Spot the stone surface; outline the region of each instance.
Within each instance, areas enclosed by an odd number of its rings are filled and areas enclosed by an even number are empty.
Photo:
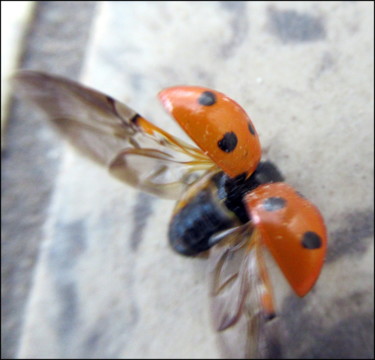
[[[13,101],[8,122],[2,136],[5,140],[2,149],[2,161],[1,176],[2,196],[1,269],[2,273],[1,312],[2,321],[1,344],[1,358],[14,358],[19,348],[21,330],[26,313],[25,308],[32,286],[34,269],[37,262],[39,249],[44,237],[44,224],[48,215],[50,197],[53,190],[61,158],[61,142],[56,134],[47,126],[38,113],[30,110],[29,106],[19,101]],[[19,63],[12,63],[2,75],[8,79],[17,67],[36,69],[53,72],[58,71],[61,75],[78,77],[80,70],[90,23],[95,5],[89,2],[60,3],[56,2],[38,2],[35,7],[34,17],[31,24],[17,24],[17,26],[30,30],[21,41],[10,45],[23,47],[16,51],[21,54]],[[2,2],[2,16],[8,17],[7,9]],[[1,56],[5,63],[6,50]],[[3,30],[1,35],[6,37],[8,32]],[[1,96],[6,98],[7,92],[2,91]],[[80,33],[75,32],[79,27]],[[21,6],[18,2],[14,6]],[[13,30],[19,32],[20,28]],[[18,60],[13,56],[13,61]]]
[[[8,116],[10,93],[9,79],[8,77],[15,69],[15,67],[18,62],[22,46],[14,46],[14,44],[21,44],[27,30],[27,25],[33,12],[34,2],[32,1],[18,1],[20,2],[5,1],[1,2],[1,22],[2,26],[1,45],[2,58],[1,65],[1,86],[2,90],[1,99],[1,129],[2,133],[1,144],[3,148],[4,142],[3,134],[5,133],[6,120]]]
[[[125,102],[162,128],[179,135],[181,131],[163,111],[155,96],[161,88],[179,84],[200,85],[218,89],[237,101],[248,111],[259,133],[266,157],[278,164],[288,181],[321,209],[329,230],[329,248],[326,265],[313,292],[303,299],[298,299],[290,293],[277,299],[283,328],[283,356],[293,358],[364,358],[373,356],[373,118],[373,4],[369,2],[253,2],[206,2],[194,4],[187,2],[102,2],[99,6],[86,55],[82,81]],[[200,259],[189,259],[173,254],[168,246],[166,232],[173,203],[143,194],[112,179],[107,173],[65,147],[48,219],[21,340],[19,357],[122,357],[126,358],[159,357],[209,358],[219,356],[215,335],[210,326],[205,274],[206,262]],[[277,295],[289,288],[281,279],[275,286]]]

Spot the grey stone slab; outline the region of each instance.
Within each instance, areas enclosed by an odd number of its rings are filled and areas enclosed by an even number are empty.
[[[2,192],[1,242],[2,246],[1,259],[2,269],[1,316],[2,320],[1,345],[1,358],[15,358],[18,349],[22,325],[24,320],[25,308],[29,295],[39,248],[44,239],[43,227],[48,215],[48,207],[61,157],[61,143],[58,138],[39,116],[27,106],[18,101],[13,103],[8,123],[2,134],[3,139],[1,176]],[[18,59],[14,56],[8,69],[29,68],[57,72],[66,76],[78,76],[81,65],[90,22],[93,14],[94,4],[87,2],[62,3],[56,2],[41,2],[35,5],[34,16],[30,24],[19,24],[15,25],[29,29],[22,41],[13,43],[12,47],[21,47],[17,51],[20,55],[19,63],[14,62]],[[2,2],[2,17],[8,16]],[[2,96],[6,96],[6,92],[2,92]],[[6,31],[1,34],[6,36]],[[10,76],[9,71],[5,76]],[[14,6],[20,6],[19,2]]]
[[[272,269],[283,332],[282,353],[284,357],[299,358],[372,357],[373,353],[373,60],[373,4],[366,2],[253,2],[220,2],[208,3],[172,2],[103,2],[96,17],[82,78],[84,82],[125,102],[161,127],[173,133],[181,133],[156,102],[155,95],[161,88],[179,84],[202,85],[220,90],[239,102],[248,112],[259,132],[266,156],[280,166],[287,180],[321,209],[329,231],[329,249],[326,264],[314,291],[302,300],[293,296],[283,279]],[[202,358],[219,356],[215,335],[210,326],[205,274],[206,263],[199,259],[185,259],[172,253],[168,246],[166,232],[173,203],[142,194],[112,179],[101,169],[81,158],[66,147],[51,208],[22,339],[20,357],[137,357],[185,357]]]
[[[5,132],[6,122],[8,115],[10,95],[11,88],[8,79],[11,73],[15,70],[15,66],[17,66],[22,46],[14,46],[14,44],[20,44],[22,41],[27,30],[27,24],[29,23],[29,19],[33,14],[33,10],[35,3],[31,1],[14,2],[8,1],[4,1],[1,3],[2,17],[2,42],[1,81],[1,86],[2,90],[1,95],[1,132],[2,136],[1,141],[1,146],[4,147],[4,140],[3,136]]]

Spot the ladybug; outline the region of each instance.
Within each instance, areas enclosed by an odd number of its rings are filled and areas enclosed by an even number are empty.
[[[261,148],[258,135],[252,121],[240,105],[222,93],[208,88],[193,86],[178,86],[162,90],[158,95],[162,104],[198,147],[188,144],[156,126],[126,105],[109,96],[65,78],[39,72],[21,71],[14,78],[16,90],[46,113],[51,124],[82,154],[107,168],[111,174],[123,182],[160,197],[178,199],[169,226],[168,237],[172,248],[181,255],[192,256],[208,252],[211,304],[215,329],[221,332],[244,321],[249,322],[247,336],[254,341],[247,341],[243,354],[255,356],[261,352],[257,341],[264,325],[276,316],[271,284],[263,255],[264,247],[269,251],[295,293],[300,296],[306,295],[315,283],[321,271],[327,247],[327,234],[323,218],[317,208],[292,187],[284,183],[282,175],[273,163],[261,160]]]

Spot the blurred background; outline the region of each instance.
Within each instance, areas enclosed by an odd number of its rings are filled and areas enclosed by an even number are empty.
[[[210,325],[206,278],[206,262],[201,259],[184,258],[171,252],[167,240],[167,227],[174,203],[144,194],[116,181],[100,168],[77,155],[46,124],[40,114],[26,104],[12,98],[9,77],[16,69],[23,68],[50,72],[80,81],[125,102],[157,125],[181,137],[182,133],[157,102],[156,95],[162,88],[175,85],[199,85],[213,88],[225,93],[244,107],[256,126],[267,158],[277,163],[288,182],[318,206],[325,218],[329,233],[329,249],[322,275],[311,294],[302,299],[295,298],[285,283],[277,284],[289,293],[277,300],[283,329],[282,358],[373,358],[374,321],[374,189],[374,3],[369,1],[313,2],[237,2],[16,2],[2,1],[2,23],[2,267],[1,346],[2,358],[207,358],[220,357],[216,336]]]

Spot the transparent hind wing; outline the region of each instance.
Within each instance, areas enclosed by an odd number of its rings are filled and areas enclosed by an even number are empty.
[[[98,91],[89,88],[68,79],[40,72],[26,71],[20,71],[13,78],[15,94],[27,99],[38,106],[46,114],[48,119],[61,134],[78,150],[84,155],[94,161],[108,168],[117,178],[141,189],[163,197],[172,198],[178,198],[181,192],[194,178],[195,173],[215,167],[212,161],[199,149],[180,140],[149,122],[128,106]]]
[[[209,163],[203,163],[197,160],[185,161],[178,161],[168,153],[154,149],[128,149],[119,153],[109,166],[109,170],[112,175],[124,182],[158,196],[168,198],[176,198],[184,191],[187,185],[192,183],[199,178],[198,176],[201,171],[216,171],[216,166]]]
[[[224,235],[223,239],[210,250],[209,259],[210,263],[209,270],[210,280],[211,310],[214,327],[218,332],[220,346],[224,356],[231,358],[266,358],[278,355],[277,333],[271,331],[270,321],[274,318],[274,309],[270,285],[261,251],[258,232],[246,224]]]

